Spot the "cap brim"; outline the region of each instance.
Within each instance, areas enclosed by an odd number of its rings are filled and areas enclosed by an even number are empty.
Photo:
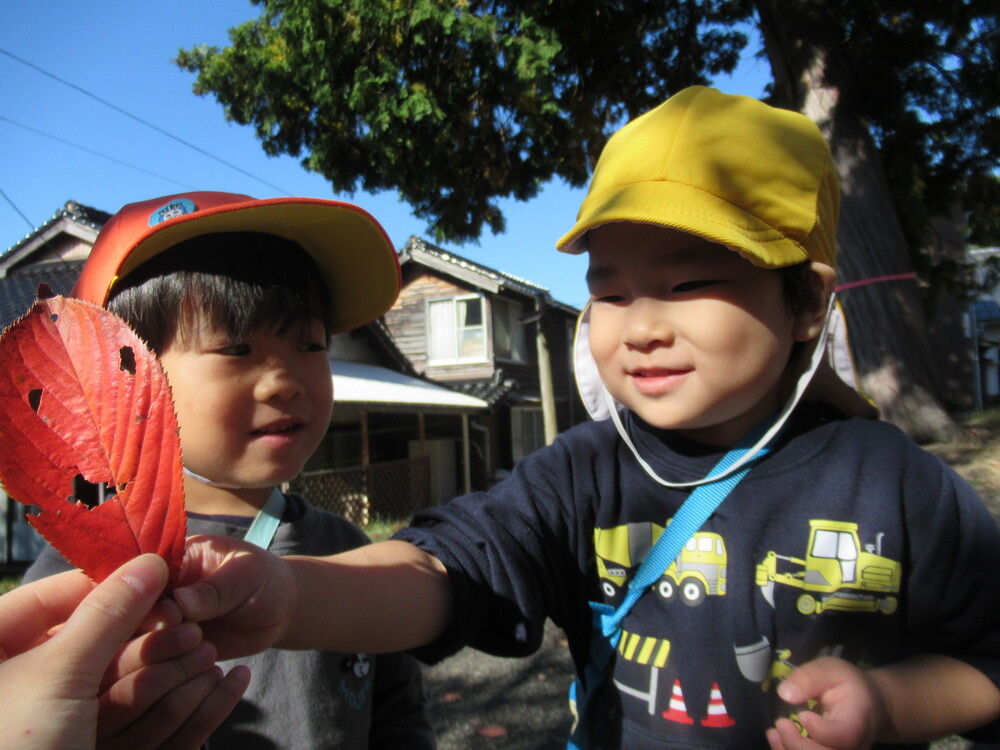
[[[238,201],[242,196],[232,195],[236,200],[177,216],[152,226],[95,263],[91,277],[86,266],[73,294],[104,305],[112,284],[158,254],[184,241],[206,234],[230,232],[258,232],[276,235],[299,244],[315,261],[329,290],[332,306],[332,332],[341,332],[362,326],[382,316],[397,299],[401,283],[399,260],[387,234],[374,218],[358,206],[342,202],[299,197]],[[109,229],[108,242],[115,243],[117,227]],[[188,194],[196,200],[199,194]]]

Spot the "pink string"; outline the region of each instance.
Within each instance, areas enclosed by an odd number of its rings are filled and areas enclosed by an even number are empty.
[[[902,274],[890,275],[844,283],[836,286],[834,291],[839,292],[856,287],[877,283],[900,280],[912,279],[916,279],[916,273],[912,272]]]

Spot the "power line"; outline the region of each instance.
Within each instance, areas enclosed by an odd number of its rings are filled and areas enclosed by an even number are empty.
[[[43,69],[36,65],[0,48],[0,52],[14,60],[39,72],[46,76],[87,96],[112,109],[186,146],[287,196],[292,194],[227,161],[135,115],[77,85],[63,79]]]
[[[32,230],[36,227],[35,226],[10,198],[6,194],[1,188],[0,190],[0,194],[3,198],[25,221]]]
[[[67,140],[0,115],[0,120],[42,136],[130,168],[192,190],[196,189],[195,187],[136,165],[124,161],[82,145]]]

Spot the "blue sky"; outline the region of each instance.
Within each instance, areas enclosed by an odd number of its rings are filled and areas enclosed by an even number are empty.
[[[381,222],[398,249],[411,234],[430,238],[425,226],[393,192],[334,194],[325,179],[305,171],[292,157],[269,158],[264,154],[250,129],[226,122],[221,107],[211,97],[197,97],[190,91],[194,76],[177,68],[171,61],[179,49],[202,44],[226,46],[228,29],[260,14],[248,0],[173,0],[163,3],[110,0],[82,4],[71,0],[35,0],[31,2],[5,2],[0,10],[0,241],[0,253],[47,220],[69,199],[112,213],[127,202],[193,189],[224,190],[268,198],[287,194],[347,200],[365,207]],[[494,268],[525,278],[549,289],[556,299],[579,307],[586,301],[585,259],[555,252],[554,241],[571,226],[584,191],[553,182],[530,202],[503,202],[508,232],[497,236],[486,234],[478,244],[446,244],[447,249]],[[767,64],[749,58],[733,77],[715,82],[724,91],[759,96],[767,77]],[[166,135],[90,97],[79,88],[170,134]],[[20,58],[73,85],[63,84],[10,56]],[[200,152],[175,139],[197,146]]]

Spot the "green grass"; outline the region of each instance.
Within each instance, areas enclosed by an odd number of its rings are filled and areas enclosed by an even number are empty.
[[[374,541],[382,541],[388,538],[398,530],[408,525],[410,519],[387,519],[375,516],[364,529],[370,538]]]
[[[20,582],[19,578],[10,577],[8,578],[0,578],[0,595],[9,592],[18,586]]]

